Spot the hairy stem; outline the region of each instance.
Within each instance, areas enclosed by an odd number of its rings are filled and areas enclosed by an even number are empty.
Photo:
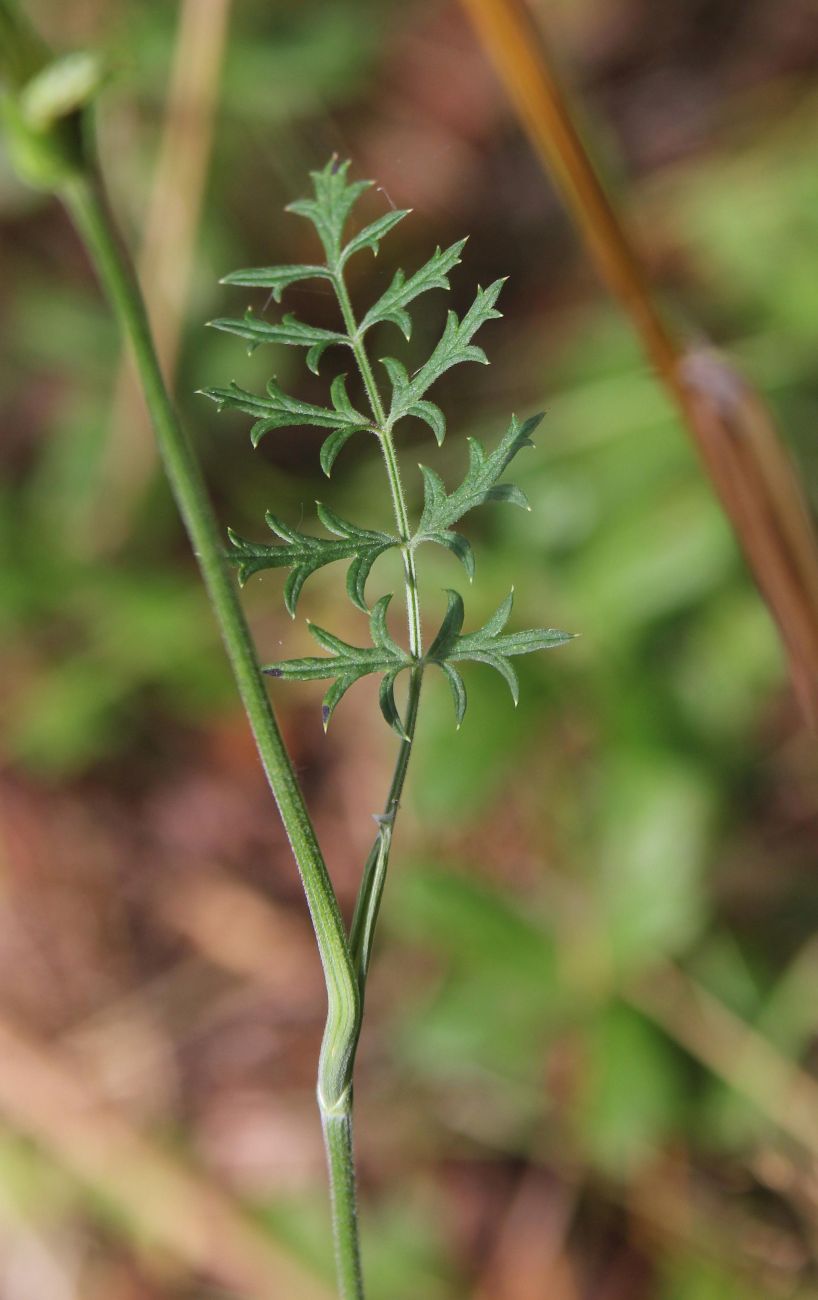
[[[392,434],[364,344],[354,315],[342,271],[337,266],[333,271],[335,286],[344,321],[356,361],[362,377],[372,411],[387,473],[397,529],[401,539],[410,652],[418,660],[422,655],[422,636],[418,582],[414,554],[410,544],[412,532]]]
[[[363,999],[374,934],[387,872],[394,824],[406,776],[417,717],[423,673],[420,605],[414,553],[410,544],[412,533],[391,430],[353,310],[341,268],[337,261],[331,271],[346,330],[367,394],[385,464],[402,553],[410,654],[418,661],[412,670],[404,731],[384,812],[380,820],[379,831],[364,868],[349,938],[351,957],[359,988],[359,1015],[363,1014]],[[333,1195],[333,1212],[338,1277],[344,1298],[363,1295],[357,1247],[354,1184],[354,1155],[352,1145],[352,1094],[350,1088],[342,1110],[324,1117],[324,1134]]]
[[[350,1090],[340,1104],[331,1112],[322,1111],[322,1121],[331,1193],[337,1280],[342,1300],[363,1300],[364,1294],[357,1217],[354,1153],[352,1135],[352,1094]]]
[[[422,675],[422,667],[413,669],[409,689],[405,727],[405,738],[401,743],[384,813],[379,820],[379,831],[365,865],[350,932],[350,950],[359,985],[360,995],[363,1001],[374,933],[384,886],[394,823],[399,806],[408,766],[418,713]]]
[[[412,671],[404,732],[384,813],[380,820],[379,832],[365,865],[350,934],[350,947],[362,999],[365,986],[375,926],[385,882],[394,824],[405,780],[417,718],[423,671],[423,664],[419,661]],[[417,661],[422,660],[422,637],[418,583],[413,549],[410,544],[412,533],[392,433],[353,310],[340,266],[336,265],[333,269],[335,286],[348,336],[365,386],[383,453],[398,532],[403,542],[404,579],[410,652]]]
[[[204,580],[255,740],[302,878],[326,980],[328,1010],[318,1074],[318,1096],[325,1132],[329,1131],[328,1150],[340,1282],[344,1300],[362,1300],[349,1117],[352,1066],[360,1025],[360,998],[345,931],[335,895],[304,801],[267,695],[248,628],[222,553],[220,536],[198,462],[169,397],[161,373],[143,301],[130,261],[120,242],[99,178],[83,177],[66,186],[63,197],[86,244],[131,346],[169,481]]]

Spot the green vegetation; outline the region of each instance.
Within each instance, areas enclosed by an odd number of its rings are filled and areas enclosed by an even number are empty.
[[[420,598],[415,552],[421,542],[436,542],[460,557],[472,578],[475,562],[467,538],[450,528],[474,507],[495,500],[528,504],[518,487],[497,482],[518,450],[529,445],[540,416],[512,426],[490,456],[472,439],[467,477],[450,495],[436,472],[423,466],[425,504],[417,528],[411,527],[394,437],[397,424],[408,416],[426,422],[441,445],[447,428],[442,410],[425,396],[450,367],[468,361],[488,364],[484,350],[471,342],[480,326],[501,314],[494,307],[503,281],[481,290],[461,321],[452,310],[429,359],[410,376],[402,362],[387,356],[382,362],[392,387],[392,402],[384,404],[363,337],[378,321],[398,324],[408,341],[413,325],[406,307],[431,288],[449,289],[448,273],[457,264],[464,240],[441,255],[440,248],[409,280],[398,270],[388,290],[357,324],[343,272],[351,256],[367,248],[377,255],[382,238],[409,212],[392,211],[376,219],[345,243],[344,234],[352,209],[371,182],[347,183],[349,164],[331,159],[322,171],[311,173],[316,198],[289,204],[289,211],[307,218],[317,229],[327,264],[249,269],[226,276],[226,283],[271,290],[278,299],[289,285],[318,278],[328,280],[335,293],[345,333],[306,325],[288,313],[279,327],[247,314],[243,321],[219,319],[214,326],[249,340],[251,351],[264,342],[307,347],[307,366],[317,374],[322,353],[333,344],[351,349],[370,408],[366,417],[350,404],[343,372],[331,381],[332,408],[310,405],[288,396],[272,378],[264,399],[238,388],[203,390],[221,408],[235,408],[254,417],[252,444],[274,428],[310,424],[332,431],[321,448],[321,465],[328,476],[339,451],[354,432],[370,432],[378,442],[387,475],[396,531],[393,537],[350,525],[319,504],[319,520],[344,542],[292,533],[272,519],[285,545],[260,547],[232,538],[241,575],[286,565],[294,569],[285,589],[285,603],[291,616],[306,576],[339,558],[351,559],[346,589],[354,605],[366,612],[365,584],[375,559],[394,546],[402,556],[409,650],[394,641],[386,622],[391,593],[378,598],[369,615],[372,647],[354,647],[314,623],[308,626],[327,656],[289,660],[264,669],[272,677],[299,680],[333,679],[321,705],[325,731],[337,705],[352,685],[372,673],[381,675],[379,702],[383,716],[401,740],[389,794],[363,874],[348,943],[362,1002],[346,1043],[336,1040],[333,1049],[344,1059],[346,1075],[340,1082],[319,1071],[318,1092],[329,1162],[340,1290],[344,1297],[363,1296],[356,1217],[351,1132],[352,1077],[371,950],[417,722],[424,668],[436,664],[447,678],[453,694],[458,728],[466,714],[466,688],[456,663],[471,659],[494,667],[505,680],[517,705],[520,685],[510,657],[562,645],[570,636],[550,628],[503,633],[513,605],[511,595],[479,631],[461,636],[465,604],[457,591],[448,591],[448,610],[428,649],[423,649]],[[395,681],[406,671],[410,677],[404,718],[395,699]]]
[[[193,396],[212,383],[341,415],[325,379],[346,369],[349,407],[372,423],[348,344],[334,340],[306,373],[299,357],[342,330],[329,280],[292,282],[282,297],[314,337],[289,343],[262,287],[245,289],[253,314],[216,283],[230,266],[309,264],[316,256],[312,226],[278,214],[334,149],[360,174],[378,175],[397,209],[414,206],[375,259],[361,251],[345,269],[387,408],[395,389],[379,358],[397,353],[413,377],[447,327],[442,291],[416,305],[401,297],[436,244],[458,322],[471,308],[469,285],[507,275],[503,317],[486,330],[493,365],[452,367],[430,394],[449,426],[439,451],[435,412],[405,422],[400,473],[411,527],[453,537],[414,548],[430,648],[463,573],[476,556],[466,629],[485,627],[515,585],[512,629],[554,624],[583,633],[563,655],[515,657],[522,704],[515,710],[498,675],[466,664],[469,707],[458,730],[442,671],[426,672],[396,850],[383,902],[356,1087],[366,1283],[373,1300],[454,1300],[534,1294],[667,1300],[816,1298],[812,1197],[815,949],[814,755],[791,702],[776,636],[687,441],[623,322],[597,285],[504,108],[475,73],[466,36],[435,25],[421,6],[310,3],[279,13],[255,0],[233,12],[210,169],[173,388],[231,538],[218,541],[247,585],[242,600],[266,662],[314,657],[303,623],[282,616],[279,599],[347,646],[374,652],[365,606],[404,586],[398,531],[371,434],[346,435],[346,422],[261,438],[255,453],[241,436],[243,416]],[[136,470],[144,433],[132,402],[120,478],[111,475],[112,384],[120,343],[72,233],[48,198],[19,185],[6,162],[0,171],[3,230],[2,497],[4,910],[17,938],[0,965],[8,1012],[101,1092],[109,1085],[130,1126],[251,1211],[255,1228],[322,1286],[334,1275],[320,1156],[311,1145],[313,1062],[324,1012],[291,861],[247,748],[210,612],[159,474]],[[665,48],[629,1],[623,6],[553,6],[553,25],[587,109],[621,151],[621,183],[656,282],[706,334],[727,346],[770,399],[814,500],[817,305],[807,269],[818,235],[813,138],[815,53],[805,36],[794,59],[757,6],[723,42],[698,30],[692,6]],[[11,1106],[11,1063],[3,1071],[1,1164],[3,1249],[35,1233],[77,1294],[167,1299],[201,1293],[203,1275],[237,1296],[265,1293],[218,1255],[191,1263],[179,1241],[154,1252],[119,1193],[137,1182],[115,1155],[100,1187],[48,1131],[34,1132]],[[327,684],[269,682],[345,916],[352,917],[367,816],[382,806],[378,781],[396,740],[378,717],[378,682],[354,684],[324,737],[319,707]],[[86,34],[111,55],[99,109],[103,154],[126,229],[141,231],[169,79],[176,6],[89,5],[87,28],[45,0],[36,7],[65,48]],[[480,491],[520,480],[531,508],[450,516],[464,480],[503,448],[510,411],[547,410],[533,445]],[[213,885],[212,869],[251,895],[272,926],[262,937]],[[188,909],[189,929],[169,933],[156,899],[159,884]],[[192,880],[212,890],[213,928],[198,927]],[[392,206],[372,190],[359,196],[363,228]],[[368,964],[372,933],[359,921],[355,951]],[[184,1214],[155,1194],[170,1234]],[[298,1295],[270,1266],[270,1292]],[[399,678],[395,713],[409,723]],[[728,32],[731,6],[712,8]],[[671,113],[669,95],[697,111]]]

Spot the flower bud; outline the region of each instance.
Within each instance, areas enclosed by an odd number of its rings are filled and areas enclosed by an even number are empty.
[[[91,52],[79,52],[56,58],[28,24],[12,0],[0,0],[0,110],[6,133],[11,160],[22,177],[39,188],[54,189],[87,170],[86,126],[88,110],[103,80],[101,63]]]

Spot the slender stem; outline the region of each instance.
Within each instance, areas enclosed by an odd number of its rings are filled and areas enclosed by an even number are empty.
[[[337,1279],[342,1300],[363,1300],[364,1294],[357,1219],[354,1153],[352,1135],[352,1095],[350,1090],[343,1104],[333,1112],[322,1112],[322,1121],[331,1192]]]
[[[350,949],[363,999],[374,933],[385,881],[394,824],[405,780],[417,718],[423,671],[421,662],[412,671],[404,732],[384,813],[380,819],[379,831],[365,865],[350,932]],[[333,272],[338,299],[352,348],[367,392],[384,458],[398,531],[403,543],[402,550],[410,652],[416,660],[422,661],[422,636],[417,575],[413,550],[410,545],[411,528],[391,429],[354,314],[340,265],[336,262]]]
[[[374,933],[384,886],[395,818],[399,807],[411,752],[418,711],[422,679],[422,667],[413,669],[409,690],[405,726],[405,738],[401,743],[384,813],[379,820],[379,831],[365,865],[349,936],[350,949],[359,984],[360,996],[363,1002]]]
[[[416,724],[423,675],[420,606],[414,555],[410,542],[412,534],[391,429],[351,304],[337,255],[331,270],[347,333],[366,389],[384,459],[402,552],[410,653],[417,662],[412,669],[404,730],[385,809],[374,844],[365,865],[349,937],[351,956],[359,988],[359,1009],[362,1017],[364,994],[373,940],[386,877],[394,825],[404,785]],[[354,1187],[354,1158],[352,1146],[351,1087],[342,1107],[324,1118],[324,1134],[333,1195],[333,1209],[339,1281],[345,1298],[363,1295],[357,1248]]]
[[[332,1136],[328,1146],[339,1279],[344,1300],[362,1300],[349,1117],[352,1066],[360,1025],[360,997],[339,906],[308,813],[270,703],[235,588],[223,556],[219,532],[206,491],[201,469],[168,395],[159,366],[141,294],[130,261],[117,236],[115,225],[99,179],[85,177],[71,182],[63,196],[131,344],[169,482],[196,555],[268,781],[274,794],[303,882],[326,980],[328,1011],[318,1071],[318,1095],[323,1124]]]
[[[410,545],[411,529],[392,433],[368,357],[353,311],[341,268],[336,265],[333,272],[336,291],[354,355],[362,377],[375,421],[386,468],[398,533],[402,542],[401,550],[403,559],[410,654],[417,659],[422,658],[422,634],[417,574],[414,553]]]
[[[417,660],[422,657],[423,650],[418,583],[414,551],[410,544],[411,534],[396,454],[391,432],[387,426],[378,433],[391,490],[396,520],[403,543],[401,550],[403,564],[410,652]]]

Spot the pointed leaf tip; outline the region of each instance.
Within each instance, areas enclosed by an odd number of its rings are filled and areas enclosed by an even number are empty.
[[[467,704],[467,697],[464,683],[460,674],[451,663],[444,661],[439,663],[449,683],[452,693],[455,711],[456,730],[460,729],[465,715]]]
[[[532,445],[529,435],[533,427],[530,419],[522,425],[513,417],[497,448],[487,454],[481,442],[475,438],[469,438],[469,464],[465,478],[453,492],[447,493],[440,477],[424,471],[424,505],[420,525],[423,533],[443,533],[474,507],[491,502],[504,502],[530,508],[523,492],[516,485],[499,482],[508,465],[522,448]]]
[[[316,571],[333,562],[343,560],[349,561],[347,587],[355,603],[365,610],[364,595],[365,585],[373,564],[384,551],[399,544],[394,535],[359,528],[347,522],[326,507],[319,504],[318,513],[321,522],[333,537],[319,537],[292,528],[270,511],[265,512],[267,525],[279,540],[274,544],[253,542],[241,537],[232,529],[227,531],[232,547],[226,558],[239,569],[240,582],[266,569],[285,568],[290,570],[284,589],[284,603],[289,614],[294,617],[299,596],[306,580]]]
[[[454,647],[462,628],[464,616],[464,606],[462,598],[454,589],[445,589],[447,598],[447,609],[438,632],[427,653],[427,658],[431,661],[438,661],[446,659],[450,650]]]
[[[365,648],[349,644],[307,619],[308,630],[327,653],[323,656],[288,660],[274,666],[277,675],[293,680],[332,680],[322,702],[322,719],[325,730],[338,704],[351,686],[361,678],[370,674],[383,675],[379,695],[381,708],[388,722],[402,735],[403,728],[394,700],[394,680],[404,668],[411,668],[415,661],[389,637],[384,625],[378,628],[378,611],[373,611],[370,617],[373,643]],[[387,596],[378,603],[382,616],[389,601]]]
[[[440,658],[446,661],[441,665],[448,674],[453,661],[472,660],[483,663],[495,669],[505,679],[516,706],[519,700],[519,683],[516,672],[510,660],[514,656],[557,647],[572,638],[554,629],[536,628],[507,633],[502,633],[511,611],[513,599],[513,588],[507,598],[479,630],[465,635],[457,635],[446,647]],[[452,688],[456,693],[458,685],[452,680]]]
[[[402,668],[398,668],[385,674],[381,682],[379,693],[379,707],[385,720],[404,742],[409,740],[395,701],[394,690],[395,680]]]
[[[351,256],[367,247],[371,249],[373,255],[377,256],[382,238],[410,213],[411,209],[400,210],[396,209],[384,214],[368,225],[350,240],[340,254],[340,263],[343,267]]]

